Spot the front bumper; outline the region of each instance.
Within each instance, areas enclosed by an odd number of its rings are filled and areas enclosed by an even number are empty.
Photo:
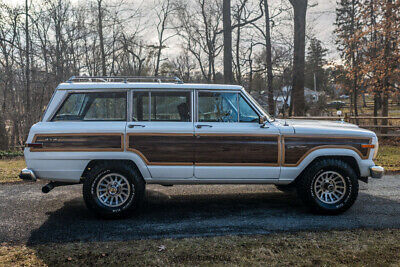
[[[371,166],[370,169],[370,175],[372,178],[381,179],[384,174],[384,168],[380,166]]]
[[[21,171],[19,175],[19,178],[23,180],[30,181],[36,181],[37,179],[35,173],[31,170],[26,168],[22,170]]]

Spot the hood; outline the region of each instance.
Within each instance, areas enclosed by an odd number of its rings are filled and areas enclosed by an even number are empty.
[[[365,136],[372,137],[376,136],[375,133],[369,130],[361,128],[357,125],[341,121],[312,120],[282,119],[276,120],[282,125],[292,127],[295,134],[306,134],[304,135],[313,134],[345,136]]]
[[[289,119],[285,120],[279,120],[283,123],[285,123],[289,125],[294,127],[299,126],[324,126],[331,127],[350,128],[360,128],[357,125],[349,123],[342,121],[338,121],[318,120],[300,120],[292,119]]]

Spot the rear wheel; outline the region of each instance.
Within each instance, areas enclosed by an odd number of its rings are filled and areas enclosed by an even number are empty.
[[[87,207],[102,217],[107,218],[118,218],[130,215],[139,208],[143,201],[145,190],[145,184],[142,178],[136,169],[127,164],[112,161],[98,164],[90,170],[84,182],[83,189],[83,196]]]
[[[305,204],[311,208],[314,212],[326,214],[338,214],[344,212],[352,206],[358,195],[358,178],[353,168],[347,163],[339,159],[321,159],[309,166],[298,182],[297,190],[298,194]]]

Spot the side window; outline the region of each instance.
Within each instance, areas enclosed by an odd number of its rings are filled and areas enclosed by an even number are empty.
[[[190,98],[190,92],[151,92],[151,121],[178,121],[187,122],[191,121],[190,110],[191,105]]]
[[[127,92],[88,92],[86,93],[73,93],[68,96],[51,121],[126,121],[126,106]]]
[[[132,106],[133,104],[133,121],[148,121],[150,118],[150,107],[149,103],[150,99],[150,93],[148,92],[134,92],[133,97]]]
[[[243,97],[243,96],[239,94],[239,114],[240,114],[239,118],[240,122],[258,122],[259,118],[258,114],[254,111],[254,110],[247,102]]]
[[[238,94],[236,93],[205,92],[199,92],[198,97],[198,120],[201,122],[238,122]]]
[[[191,92],[182,92],[167,91],[163,92],[134,92],[133,101],[133,121],[164,121],[187,122],[191,122]]]

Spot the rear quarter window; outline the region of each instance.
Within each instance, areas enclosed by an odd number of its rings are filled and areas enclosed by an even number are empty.
[[[54,116],[52,121],[126,121],[127,108],[126,104],[127,100],[127,92],[86,92],[82,93],[70,93]]]

